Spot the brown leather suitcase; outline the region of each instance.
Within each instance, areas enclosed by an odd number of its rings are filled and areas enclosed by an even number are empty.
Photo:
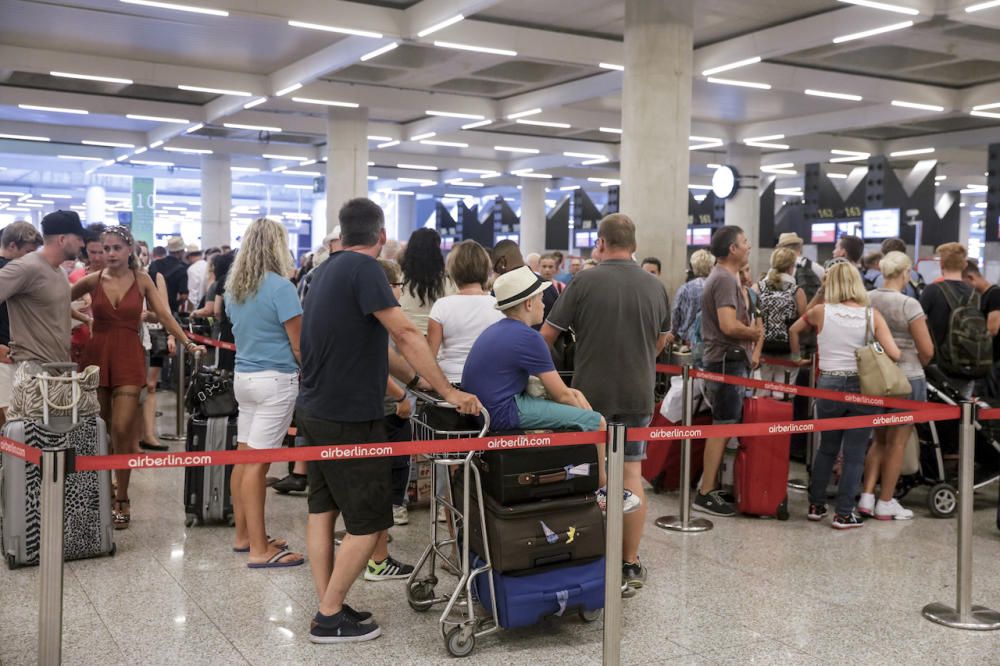
[[[604,518],[593,495],[580,495],[505,506],[485,494],[485,521],[493,569],[502,572],[522,571],[547,565],[574,562],[603,556],[605,548],[605,533]],[[473,492],[470,524],[470,542],[473,550],[479,553],[485,552],[477,499]]]

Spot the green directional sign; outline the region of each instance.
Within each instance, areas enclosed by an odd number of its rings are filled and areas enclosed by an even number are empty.
[[[132,232],[135,239],[145,241],[151,249],[154,245],[155,187],[154,178],[144,178],[134,177],[132,181]]]

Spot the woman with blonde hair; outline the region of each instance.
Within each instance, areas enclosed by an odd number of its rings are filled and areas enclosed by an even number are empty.
[[[281,445],[291,421],[298,392],[300,355],[299,344],[302,310],[295,288],[287,277],[291,268],[286,229],[280,222],[266,217],[255,220],[247,229],[239,252],[225,282],[225,308],[232,322],[236,346],[234,387],[239,409],[237,442],[240,450],[274,449]],[[268,463],[235,465],[231,477],[231,492],[236,524],[234,552],[249,552],[248,568],[267,568],[298,566],[304,562],[303,555],[288,550],[284,540],[268,538],[265,526],[265,475]]]
[[[705,280],[714,267],[715,259],[709,251],[700,248],[692,254],[689,262],[693,278],[682,285],[676,293],[671,316],[672,327],[668,337],[668,343],[691,343],[692,327],[701,309],[701,303]]]
[[[846,262],[833,265],[824,277],[825,302],[809,309],[790,329],[791,354],[796,358],[800,353],[799,336],[814,327],[817,331],[820,374],[818,389],[857,394],[861,392],[855,351],[865,347],[873,337],[892,360],[897,361],[901,355],[886,321],[880,312],[872,307],[857,267]],[[821,444],[814,457],[809,490],[810,500],[808,520],[821,521],[826,515],[826,491],[838,453],[843,452],[843,466],[832,525],[836,529],[859,528],[864,525],[855,511],[855,500],[862,478],[867,447],[873,430],[871,426],[840,431],[824,431],[821,435]],[[877,414],[881,408],[818,398],[816,402],[817,417],[823,419]]]
[[[762,314],[765,335],[762,350],[765,355],[774,358],[788,359],[790,354],[789,328],[806,310],[807,301],[805,291],[797,285],[794,275],[796,267],[797,255],[795,251],[787,247],[780,247],[771,252],[770,267],[767,275],[753,286],[759,297],[759,309]],[[776,365],[765,364],[760,367],[761,380],[785,382],[788,368]],[[794,383],[798,370],[796,369],[787,376],[788,383]],[[774,394],[780,398],[782,394]]]
[[[926,314],[918,301],[902,292],[909,283],[912,262],[907,255],[898,251],[890,251],[879,263],[884,286],[868,293],[873,306],[885,319],[901,353],[899,365],[909,380],[911,387],[910,400],[927,401],[927,384],[923,368],[933,358],[934,346],[928,327]],[[874,442],[869,450],[865,463],[863,490],[858,505],[858,513],[884,520],[905,520],[913,518],[913,512],[901,506],[893,495],[900,473],[907,444],[913,429],[913,424],[875,428]],[[880,486],[878,501],[874,495],[877,482]]]

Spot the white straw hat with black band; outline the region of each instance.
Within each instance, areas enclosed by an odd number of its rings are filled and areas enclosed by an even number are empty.
[[[528,266],[523,266],[498,277],[494,284],[494,292],[497,302],[496,308],[503,311],[513,307],[529,299],[547,289],[552,283],[539,278]]]

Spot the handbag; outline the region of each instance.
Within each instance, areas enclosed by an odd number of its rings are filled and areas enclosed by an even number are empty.
[[[98,389],[100,369],[95,365],[88,366],[81,372],[77,372],[75,364],[43,363],[29,361],[17,365],[12,382],[11,403],[7,410],[7,420],[32,419],[48,423],[50,418],[72,418],[74,424],[85,418],[99,413]]]
[[[862,394],[887,397],[908,397],[912,391],[908,378],[895,362],[886,355],[883,348],[874,338],[873,328],[871,320],[871,306],[866,308],[866,342],[865,346],[855,350],[860,384]]]
[[[185,407],[191,413],[206,418],[232,416],[238,414],[238,405],[235,396],[232,374],[225,370],[207,367],[202,367],[197,370],[192,377],[185,398]]]

